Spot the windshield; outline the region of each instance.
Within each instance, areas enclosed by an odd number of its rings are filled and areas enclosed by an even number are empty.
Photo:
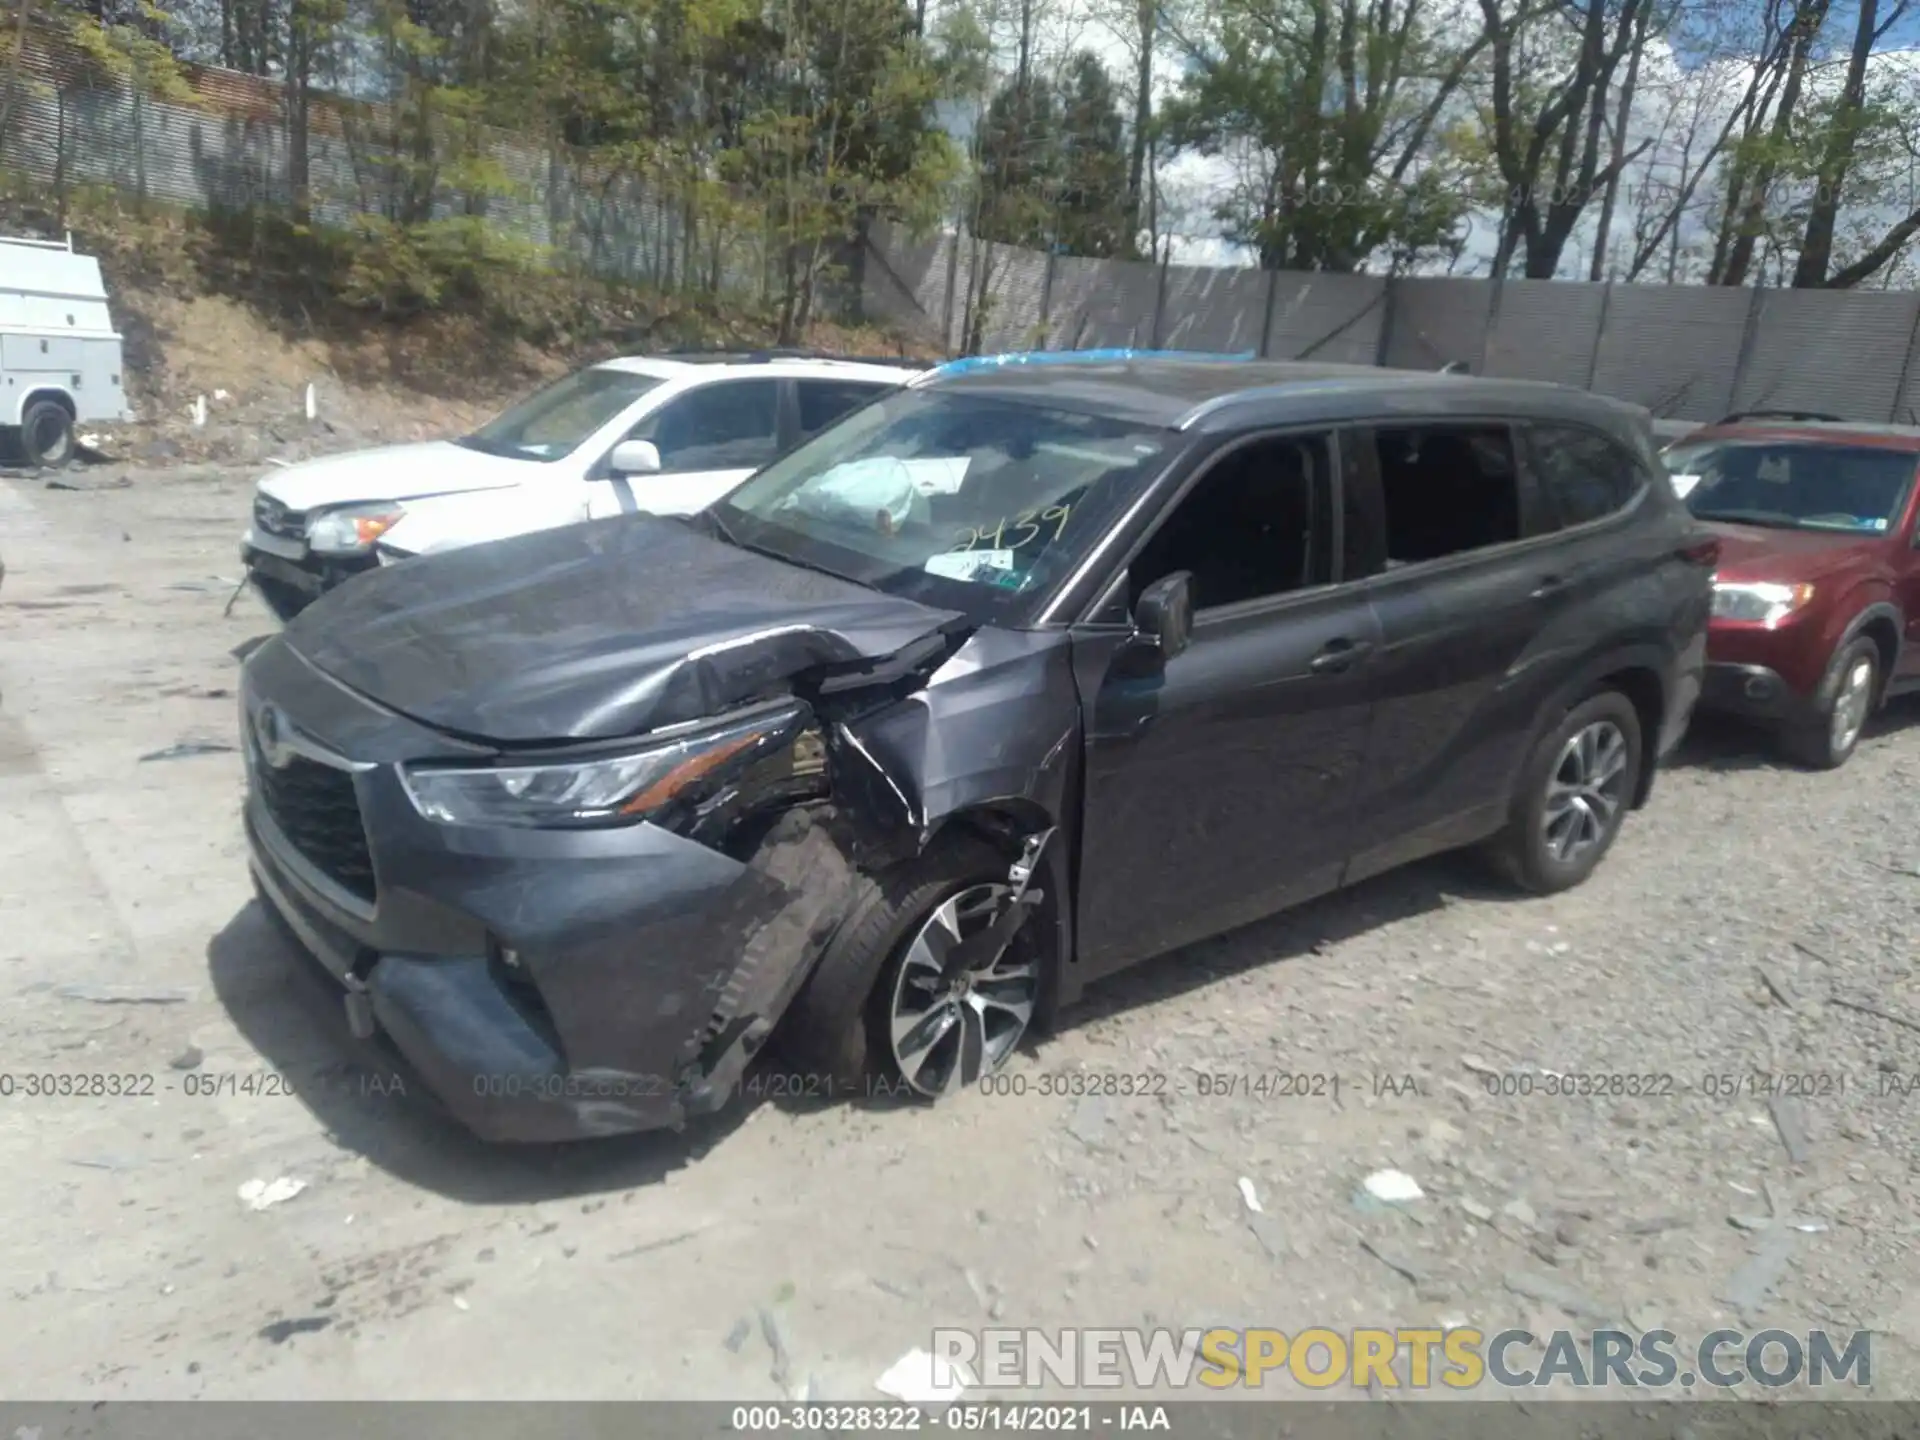
[[[983,620],[1021,611],[1061,578],[1168,453],[1175,438],[1168,432],[1093,416],[962,394],[906,390],[873,403],[745,482],[710,512],[736,543]]]
[[[564,458],[640,398],[662,383],[660,379],[619,369],[595,367],[574,374],[525,399],[457,442],[471,449],[507,458],[549,462]]]
[[[1722,441],[1672,447],[1663,457],[1676,488],[1695,518],[1782,528],[1880,533],[1891,530],[1899,521],[1915,471],[1916,457],[1907,452],[1857,446],[1790,442]]]

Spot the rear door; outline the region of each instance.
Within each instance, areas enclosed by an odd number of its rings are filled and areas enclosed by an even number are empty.
[[[1580,589],[1554,521],[1522,465],[1518,427],[1504,420],[1449,420],[1360,429],[1347,447],[1345,552],[1354,572],[1372,575],[1366,586],[1382,637],[1372,679],[1374,707],[1367,757],[1355,806],[1356,839],[1347,882],[1485,835],[1503,821],[1509,785],[1532,736],[1551,667],[1541,664],[1540,639]]]

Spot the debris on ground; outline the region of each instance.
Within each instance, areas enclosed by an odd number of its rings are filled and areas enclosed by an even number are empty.
[[[61,998],[100,1004],[178,1004],[190,1000],[193,994],[192,990],[174,987],[150,987],[75,983],[59,986],[55,993]]]
[[[1102,1096],[1090,1095],[1082,1098],[1075,1107],[1069,1120],[1068,1129],[1070,1134],[1091,1148],[1098,1148],[1106,1137],[1109,1118],[1108,1108]]]
[[[1740,1312],[1749,1313],[1761,1304],[1784,1275],[1796,1243],[1794,1229],[1779,1225],[1765,1231],[1749,1259],[1727,1282],[1716,1297]]]
[[[1422,1276],[1410,1263],[1395,1253],[1384,1248],[1371,1238],[1364,1237],[1358,1242],[1362,1250],[1416,1286],[1420,1284]]]
[[[771,1354],[772,1364],[770,1375],[774,1382],[784,1392],[788,1387],[791,1375],[791,1356],[783,1325],[778,1315],[771,1309],[762,1307],[759,1312],[760,1327],[763,1338]]]
[[[949,1367],[937,1367],[933,1354],[915,1347],[902,1355],[875,1381],[875,1388],[884,1395],[907,1404],[926,1405],[948,1403],[959,1399],[966,1387]],[[944,1374],[935,1373],[937,1369],[946,1370]]]
[[[294,1335],[319,1332],[332,1324],[332,1316],[310,1316],[296,1319],[276,1321],[262,1328],[257,1335],[276,1345],[283,1344]]]
[[[169,1062],[170,1068],[179,1071],[191,1071],[198,1068],[204,1059],[203,1053],[197,1046],[189,1045]]]
[[[1368,1175],[1363,1183],[1367,1193],[1377,1200],[1391,1204],[1409,1203],[1423,1198],[1424,1192],[1412,1177],[1399,1170],[1384,1169]]]
[[[731,1353],[739,1354],[752,1332],[752,1324],[744,1317],[737,1320],[724,1341],[725,1348]]]
[[[1805,1163],[1811,1156],[1812,1148],[1799,1107],[1791,1098],[1776,1096],[1770,1101],[1769,1110],[1776,1129],[1791,1161],[1796,1164]]]
[[[170,760],[219,753],[233,753],[237,746],[225,742],[206,740],[181,742],[163,749],[143,754],[138,758],[141,763]]]
[[[286,1176],[282,1176],[270,1181],[256,1179],[250,1180],[239,1187],[238,1196],[253,1211],[262,1211],[291,1199],[307,1188],[305,1181]]]
[[[1254,1183],[1250,1178],[1243,1176],[1237,1180],[1237,1187],[1247,1210],[1256,1214],[1263,1213],[1263,1208],[1259,1200]]]

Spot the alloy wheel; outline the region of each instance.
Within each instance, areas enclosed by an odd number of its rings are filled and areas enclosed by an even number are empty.
[[[1628,746],[1620,727],[1610,720],[1600,720],[1584,727],[1567,740],[1550,775],[1542,823],[1546,852],[1557,863],[1575,863],[1608,839],[1626,798]]]
[[[1862,654],[1850,667],[1835,699],[1829,730],[1829,740],[1833,756],[1844,756],[1857,741],[1871,707],[1874,678],[1874,668],[1871,660]]]
[[[915,1093],[930,1097],[954,1093],[996,1071],[1012,1053],[1031,1021],[1038,994],[1038,966],[1022,950],[1019,936],[955,977],[944,976],[945,965],[955,946],[980,934],[998,919],[1011,892],[1007,885],[987,882],[964,889],[941,904],[924,921],[907,948],[895,982],[888,1019],[891,1052],[900,1074]]]

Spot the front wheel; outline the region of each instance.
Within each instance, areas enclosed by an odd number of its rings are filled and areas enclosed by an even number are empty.
[[[1790,758],[1811,769],[1828,770],[1844,765],[1857,747],[1879,692],[1880,653],[1872,639],[1856,638],[1837,653],[1815,698],[1815,719],[1782,732],[1782,747]]]
[[[1643,739],[1638,712],[1625,694],[1608,689],[1576,705],[1539,741],[1522,774],[1508,827],[1494,844],[1495,859],[1513,883],[1534,894],[1556,893],[1580,884],[1592,873],[1618,836],[1640,775]]]
[[[1008,861],[983,842],[948,843],[875,879],[855,905],[782,1022],[781,1052],[791,1064],[840,1093],[910,1093],[928,1099],[958,1092],[999,1070],[1015,1051],[1034,1018],[1051,949],[1042,917],[1033,912],[1005,939],[993,935],[1013,900]]]

